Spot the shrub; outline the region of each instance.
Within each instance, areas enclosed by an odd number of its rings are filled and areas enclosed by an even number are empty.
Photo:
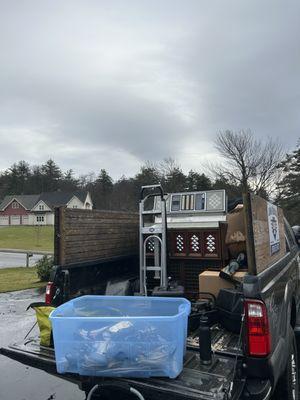
[[[35,266],[37,267],[37,273],[39,278],[41,282],[49,281],[50,277],[50,273],[52,269],[53,265],[53,258],[46,255],[44,255],[40,260],[36,262]]]

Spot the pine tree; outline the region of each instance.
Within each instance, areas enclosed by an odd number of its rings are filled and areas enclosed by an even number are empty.
[[[70,192],[78,190],[79,186],[79,181],[74,176],[74,171],[71,169],[70,169],[63,173],[63,176],[59,184],[59,186],[62,191]]]
[[[62,178],[62,172],[58,165],[51,159],[49,159],[46,163],[42,165],[41,170],[43,177],[43,191],[55,191],[59,189],[59,185],[60,181]]]
[[[194,191],[209,190],[211,187],[211,182],[209,178],[203,173],[201,174],[192,170],[190,170],[187,177],[187,190],[190,191]]]
[[[285,209],[285,214],[291,225],[300,225],[300,141],[298,146],[292,153],[288,154],[283,162],[278,167],[283,170],[284,175],[283,179],[279,182],[277,186],[279,193],[277,201],[280,206]]]
[[[19,161],[18,163],[14,163],[6,172],[7,181],[8,185],[8,194],[27,194],[28,189],[28,181],[30,177],[31,173],[29,164],[24,161]]]
[[[101,169],[99,174],[95,182],[93,187],[92,194],[96,208],[101,209],[111,209],[111,196],[113,189],[113,181],[105,169]]]

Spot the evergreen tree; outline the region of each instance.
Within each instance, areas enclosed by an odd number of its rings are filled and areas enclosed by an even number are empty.
[[[59,184],[60,189],[63,191],[70,192],[78,190],[79,186],[79,180],[74,177],[74,173],[72,169],[70,169],[65,172],[64,172],[61,180]]]
[[[283,170],[284,175],[283,179],[278,183],[277,187],[279,192],[277,200],[277,203],[285,210],[285,214],[287,218],[292,225],[300,225],[300,143],[297,147],[292,153],[286,155],[285,160],[278,167]]]
[[[112,208],[116,210],[133,211],[138,211],[138,201],[136,197],[136,184],[134,178],[127,178],[123,175],[114,185],[114,189],[112,195]]]
[[[207,190],[211,189],[211,185],[212,185],[211,181],[204,173],[200,174],[199,173],[192,170],[189,171],[186,181],[187,183],[187,190],[190,191],[196,191]]]
[[[30,187],[30,194],[38,194],[44,191],[43,182],[44,179],[41,166],[37,165],[36,165],[31,168]]]
[[[28,185],[28,181],[30,177],[31,173],[29,164],[23,160],[14,164],[6,171],[6,175],[8,187],[8,194],[26,194],[29,189]]]
[[[161,180],[162,179],[161,175],[155,165],[148,162],[145,165],[141,166],[140,171],[134,176],[135,183],[139,191],[141,186],[146,185],[158,184]]]
[[[92,194],[94,199],[95,205],[96,208],[103,209],[111,209],[111,196],[113,189],[113,181],[105,169],[101,169],[97,179],[96,180],[93,187]]]
[[[167,158],[160,165],[160,172],[162,176],[162,182],[164,189],[167,193],[181,192],[187,190],[187,177],[183,172],[179,164],[177,164],[175,160],[171,158]]]
[[[46,163],[41,166],[42,175],[43,177],[43,191],[57,191],[59,188],[60,181],[62,178],[62,172],[61,170],[52,159],[49,159]]]

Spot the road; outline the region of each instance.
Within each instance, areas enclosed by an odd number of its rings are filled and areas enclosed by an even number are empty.
[[[0,355],[0,400],[83,400],[85,395],[73,384],[51,376],[41,371],[23,365]],[[34,301],[43,301],[43,295],[38,293],[37,289],[32,289],[24,291],[0,294],[0,347],[7,346],[9,343],[21,341],[35,322],[35,316],[32,310],[26,311],[27,306]]]
[[[10,267],[15,267],[26,266],[26,254],[18,253],[4,253],[0,252],[0,270],[1,268]],[[41,255],[32,255],[34,256],[29,258],[30,266],[32,266],[43,256]]]

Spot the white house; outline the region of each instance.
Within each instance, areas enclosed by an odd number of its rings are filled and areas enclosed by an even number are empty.
[[[58,191],[56,192],[45,192],[38,195],[14,195],[6,196],[0,205],[0,225],[54,225],[54,207],[65,206],[69,208],[88,209],[92,209],[93,205],[91,197],[89,192],[72,192],[70,193]]]

